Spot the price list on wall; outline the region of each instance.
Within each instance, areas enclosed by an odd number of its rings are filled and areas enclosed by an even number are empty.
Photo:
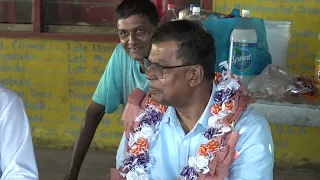
[[[12,39],[0,39],[0,83],[9,88],[17,92],[24,102],[30,122],[35,143],[39,145],[61,144],[72,145],[73,140],[79,135],[80,124],[91,101],[92,96],[113,51],[116,45],[115,43],[101,43],[85,42],[42,40]],[[105,115],[97,132],[95,138],[96,142],[102,142],[102,146],[112,144],[116,146],[122,136],[123,128],[121,118],[123,107],[119,107],[115,113],[110,115]]]

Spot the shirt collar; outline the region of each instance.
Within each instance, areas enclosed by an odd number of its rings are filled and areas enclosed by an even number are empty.
[[[197,126],[198,124],[202,126],[206,129],[208,128],[208,119],[211,115],[211,107],[216,103],[214,100],[214,94],[216,90],[216,86],[214,83],[213,86],[210,98],[208,103],[203,113],[198,121],[196,125]],[[170,106],[169,106],[162,120],[163,123],[171,123],[171,122],[176,125],[180,123],[178,119],[176,111],[174,107]]]

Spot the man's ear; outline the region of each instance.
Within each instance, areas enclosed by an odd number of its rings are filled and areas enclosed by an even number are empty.
[[[189,73],[189,83],[190,87],[195,87],[199,85],[203,79],[204,77],[204,71],[203,67],[199,65],[196,65],[191,68],[190,69],[188,73]]]

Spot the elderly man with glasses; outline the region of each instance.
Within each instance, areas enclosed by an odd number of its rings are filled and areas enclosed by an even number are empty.
[[[182,20],[167,23],[158,28],[153,36],[148,70],[146,74],[150,84],[149,92],[147,94],[137,88],[129,97],[128,103],[123,116],[126,130],[121,141],[117,154],[117,170],[120,172],[112,171],[113,178],[118,175],[118,179],[125,178],[129,180],[137,179],[194,180],[225,180],[229,179],[266,180],[273,180],[273,142],[270,129],[266,120],[248,105],[253,101],[242,89],[237,78],[228,71],[224,71],[222,74],[214,73],[215,59],[215,48],[213,38],[196,23],[190,21]]]

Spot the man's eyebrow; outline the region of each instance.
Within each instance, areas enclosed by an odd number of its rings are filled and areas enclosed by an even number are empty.
[[[131,31],[135,31],[139,29],[145,29],[146,28],[145,25],[139,25],[141,26],[134,27],[131,29],[130,30]],[[127,31],[125,32],[129,31],[125,29],[118,29],[118,31]]]
[[[156,61],[155,63],[152,59],[148,58],[147,60],[152,64],[158,65],[159,66],[163,66],[163,64],[158,62],[157,61],[161,61],[161,62],[164,60],[160,60],[160,59]]]
[[[159,62],[152,63],[162,67],[167,67],[167,65],[165,63],[161,63],[162,62],[163,62],[162,59],[160,63],[159,64]]]

